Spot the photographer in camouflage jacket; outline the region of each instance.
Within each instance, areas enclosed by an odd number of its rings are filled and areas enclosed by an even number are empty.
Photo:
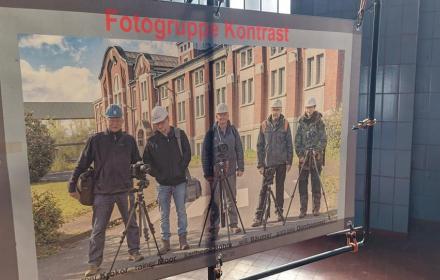
[[[303,218],[306,216],[308,203],[308,179],[310,174],[311,178],[313,207],[313,215],[318,217],[320,208],[321,194],[320,175],[325,161],[324,157],[327,140],[325,125],[322,119],[322,114],[316,111],[316,102],[315,98],[310,98],[305,105],[305,114],[300,117],[295,138],[295,147],[296,153],[299,159],[299,167],[300,173],[298,178],[299,182],[300,203],[301,205],[299,218]]]

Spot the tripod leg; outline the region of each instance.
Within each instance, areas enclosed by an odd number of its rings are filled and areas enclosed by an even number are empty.
[[[229,194],[231,198],[231,202],[232,201],[240,221],[241,227],[242,225],[243,233],[246,234],[246,233],[243,222],[242,221],[241,215],[240,215],[237,204],[236,199],[233,195],[229,181],[227,177],[226,176],[225,180],[227,184],[227,191],[229,191]]]
[[[290,199],[288,208],[286,213],[285,218],[283,225],[286,223],[291,206],[292,202],[294,198],[294,196],[299,184],[299,179],[304,169],[304,168],[309,156],[309,151],[307,151],[307,153],[298,175],[298,179],[297,180],[292,194]]]
[[[223,195],[223,190],[222,181],[223,181],[222,179],[219,183],[220,189],[220,221],[221,227],[225,227],[225,209],[224,205],[225,201],[225,197]]]
[[[227,230],[228,238],[228,242],[231,243],[230,236],[230,226],[229,215],[229,211],[225,216]],[[226,201],[225,199],[221,200],[225,203],[222,204],[222,211],[225,211],[223,210],[228,208],[227,207],[226,205],[225,207]],[[223,192],[225,192],[221,185],[220,184],[221,188],[221,196],[223,196],[224,198],[225,193]]]
[[[323,186],[317,165],[315,157],[313,157],[313,161],[315,169],[316,172],[318,177],[320,186],[324,197],[324,202],[325,200],[326,208],[329,221],[331,219],[328,207],[328,205],[324,188],[323,187]]]
[[[285,223],[285,219],[281,212],[281,210],[278,205],[274,194],[271,188],[269,190],[270,195],[272,198],[274,202],[275,207],[278,213],[278,215],[280,215],[283,221],[283,225]]]
[[[117,251],[114,257],[110,268],[106,276],[108,280],[108,278],[113,268],[117,257],[120,251],[122,245],[125,239],[127,233],[127,229],[130,224],[132,219],[135,215],[136,208],[139,206],[139,201],[136,201],[131,210],[130,209],[129,217],[125,226],[125,228],[122,234]]]
[[[269,185],[266,190],[265,196],[264,211],[263,226],[263,230],[266,231],[267,223],[269,217],[270,211],[270,199],[268,193]]]
[[[203,237],[206,226],[207,220],[211,211],[211,208],[215,198],[215,194],[218,183],[217,179],[213,182],[213,186],[210,199],[210,202],[209,202],[205,217],[201,234],[198,246],[200,247],[201,246],[201,242]]]
[[[142,207],[139,207],[138,213],[139,233],[139,237],[142,237],[142,222],[143,224],[142,215]]]
[[[156,237],[155,236],[155,231],[153,223],[152,223],[150,218],[148,212],[145,202],[146,201],[142,201],[142,207],[145,215],[146,221],[147,219],[148,226],[153,237],[154,242],[159,256],[161,260],[162,258],[162,254],[161,256],[160,252]]]
[[[139,218],[140,222],[139,228],[141,233],[141,229],[144,235],[144,238],[147,243],[147,247],[149,251],[150,250],[149,239],[149,234],[147,226],[146,214],[142,206],[141,208],[140,206],[139,211],[141,214]],[[141,222],[142,220],[142,224]]]

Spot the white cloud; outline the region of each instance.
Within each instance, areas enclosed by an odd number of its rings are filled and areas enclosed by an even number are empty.
[[[75,62],[80,62],[82,55],[87,48],[87,47],[76,48],[68,44],[64,36],[42,35],[28,35],[30,36],[25,36],[20,39],[19,44],[19,48],[32,48],[41,49],[45,47],[52,47],[50,49],[54,55],[65,53],[69,55],[73,58]],[[53,49],[53,46],[58,47]]]
[[[100,95],[100,88],[96,75],[93,75],[89,69],[82,67],[76,67],[66,66],[54,71],[48,71],[45,67],[41,67],[38,69],[33,68],[26,60],[20,60],[22,76],[24,101],[34,101],[42,102],[46,101],[65,102],[81,101],[88,102],[96,100]]]
[[[20,39],[19,43],[19,47],[22,48],[36,48],[40,49],[44,47],[46,45],[50,45],[57,46],[61,49],[63,50],[67,50],[68,49],[65,43],[64,38],[65,37],[59,36],[37,35],[31,35],[29,36],[25,36]]]

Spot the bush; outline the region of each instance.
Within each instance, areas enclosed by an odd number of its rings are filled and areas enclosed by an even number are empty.
[[[26,133],[28,156],[30,179],[31,182],[38,182],[49,171],[54,159],[55,155],[55,143],[54,139],[50,136],[48,128],[37,119],[33,118],[32,113],[26,113],[25,117]]]
[[[38,246],[44,245],[55,242],[59,236],[58,229],[64,224],[64,220],[62,216],[62,212],[57,203],[53,194],[47,191],[39,194],[37,193],[33,193],[32,198],[34,226],[36,242]]]
[[[323,120],[326,126],[327,140],[326,155],[332,158],[338,157],[341,144],[342,120],[342,110],[340,107],[336,109],[333,109],[324,115]]]

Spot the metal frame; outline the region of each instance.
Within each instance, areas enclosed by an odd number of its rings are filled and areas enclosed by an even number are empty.
[[[120,29],[110,33],[105,30],[105,8],[116,8],[121,15],[134,15],[181,20],[212,22],[218,23],[221,34],[225,27],[224,22],[232,22],[236,24],[285,28],[289,29],[289,42],[275,42],[270,46],[286,46],[304,48],[343,49],[345,54],[342,104],[343,110],[340,186],[338,214],[338,221],[303,231],[261,241],[255,246],[251,243],[235,248],[224,250],[224,261],[230,260],[315,237],[344,228],[346,219],[352,219],[354,215],[354,199],[355,169],[352,163],[356,161],[356,135],[350,131],[350,125],[357,120],[361,36],[353,27],[353,21],[349,20],[282,14],[265,13],[224,8],[220,8],[220,14],[218,18],[213,17],[216,7],[146,0],[130,0],[130,5],[124,0],[91,1],[87,0],[68,1],[50,0],[31,1],[23,0],[0,0],[0,33],[3,37],[0,41],[0,59],[1,103],[9,106],[3,106],[3,118],[0,124],[0,131],[4,130],[0,143],[5,143],[7,165],[0,165],[0,172],[8,173],[9,181],[3,188],[8,192],[1,192],[11,199],[12,211],[7,203],[0,205],[0,211],[12,213],[17,254],[16,265],[20,279],[36,279],[38,274],[37,269],[30,195],[26,144],[24,124],[21,73],[20,71],[17,34],[34,34],[105,37],[109,38],[155,40],[152,34],[123,33]],[[154,268],[154,276],[151,269],[142,273],[129,273],[118,277],[122,279],[156,279],[216,264],[214,253],[184,258],[173,265],[172,274],[168,265],[162,265]],[[209,42],[244,45],[270,45],[266,42],[254,41],[226,40],[223,35],[216,38],[208,38]],[[9,224],[10,220],[3,217],[2,224]],[[179,38],[169,37],[168,41],[178,41]]]

